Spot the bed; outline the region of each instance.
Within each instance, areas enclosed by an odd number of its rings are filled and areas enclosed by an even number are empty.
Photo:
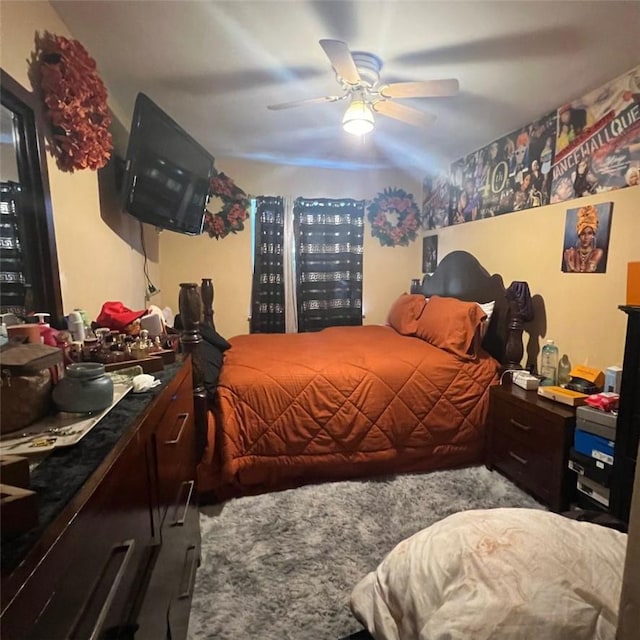
[[[508,309],[502,277],[489,274],[472,255],[458,250],[444,257],[435,273],[422,282],[421,299],[430,299],[425,308],[433,317],[436,300],[447,309],[459,302],[496,303],[481,344],[476,333],[475,348],[460,353],[434,346],[434,342],[411,334],[403,335],[391,326],[332,327],[316,333],[243,335],[231,339],[207,418],[207,442],[198,473],[200,493],[220,498],[292,487],[303,483],[405,472],[419,472],[477,464],[483,460],[489,387],[498,381],[508,330]],[[452,319],[441,316],[448,332]],[[212,315],[205,307],[205,317]]]

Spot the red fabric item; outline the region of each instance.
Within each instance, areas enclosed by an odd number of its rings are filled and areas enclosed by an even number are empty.
[[[101,311],[96,321],[101,327],[105,327],[116,330],[120,330],[124,329],[130,324],[139,318],[146,314],[146,309],[134,311],[126,307],[119,301],[108,301],[103,304]]]

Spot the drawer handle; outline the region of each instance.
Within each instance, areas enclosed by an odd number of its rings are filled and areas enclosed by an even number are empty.
[[[135,542],[132,538],[113,547],[106,561],[103,566],[102,570],[80,612],[73,627],[71,638],[78,638],[85,637],[91,640],[96,640],[100,635],[101,629],[107,617],[107,616],[134,550]],[[80,629],[83,619],[106,573],[111,560],[117,555],[125,551],[124,557],[110,587],[107,595],[103,603],[90,635],[86,636]]]
[[[521,423],[512,418],[511,417],[510,422],[510,423],[515,427],[523,431],[529,431],[531,430],[531,426]]]
[[[188,581],[186,585],[184,585],[185,568],[187,566],[189,554],[196,551],[196,545],[192,544],[187,547],[184,560],[181,584],[184,586],[184,590],[178,595],[178,599],[183,599],[190,598],[192,594],[192,586],[195,582],[195,575],[197,564],[197,553],[193,553],[193,558],[190,564],[188,574]]]
[[[183,413],[178,414],[176,418],[177,420],[182,419],[182,423],[181,424],[177,435],[175,439],[165,441],[165,445],[174,445],[179,443],[182,433],[187,422],[189,418],[189,412]]]
[[[172,526],[183,526],[187,516],[188,510],[190,505],[195,483],[196,481],[192,480],[182,484],[182,489],[187,483],[189,486],[189,488],[186,501],[184,505],[184,509],[182,513],[182,518],[177,519],[173,522]],[[176,504],[176,513],[179,507]],[[182,494],[183,492],[179,492]]]
[[[515,460],[523,465],[527,465],[528,461],[524,458],[511,451],[509,451],[509,456]]]

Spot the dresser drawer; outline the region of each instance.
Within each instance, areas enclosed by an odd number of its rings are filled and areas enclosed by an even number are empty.
[[[181,486],[184,481],[194,481],[195,457],[196,450],[194,422],[193,399],[191,380],[186,378],[172,396],[171,401],[158,424],[154,437],[157,462],[157,472],[159,483],[159,495],[161,510],[161,519],[164,520],[166,512],[180,500]]]
[[[518,441],[527,447],[551,458],[561,449],[564,438],[564,424],[555,420],[544,413],[519,402],[504,402],[493,403],[491,407],[491,415],[492,427],[503,435]],[[502,437],[496,433],[493,437]]]
[[[168,510],[162,530],[163,543],[156,561],[153,573],[137,621],[139,629],[135,640],[154,640],[167,637],[176,638],[186,637],[196,571],[200,561],[200,540],[199,515],[193,481],[181,483],[180,492],[176,504]],[[159,615],[159,602],[161,604],[164,615]]]
[[[544,502],[548,504],[554,494],[558,489],[553,483],[554,470],[552,464],[543,452],[536,448],[529,447],[517,439],[505,434],[494,433],[490,455],[490,463]]]
[[[58,639],[100,637],[110,628],[127,626],[132,614],[132,604],[140,588],[154,540],[149,499],[152,453],[137,433],[83,506],[70,520],[47,554],[3,613],[2,620],[2,637],[7,640],[28,638],[54,640]]]

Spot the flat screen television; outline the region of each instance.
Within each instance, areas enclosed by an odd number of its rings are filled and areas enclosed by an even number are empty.
[[[137,219],[160,228],[193,235],[202,233],[205,209],[209,195],[209,181],[214,172],[214,157],[148,97],[139,92],[135,104],[124,169],[123,186],[123,209]]]

